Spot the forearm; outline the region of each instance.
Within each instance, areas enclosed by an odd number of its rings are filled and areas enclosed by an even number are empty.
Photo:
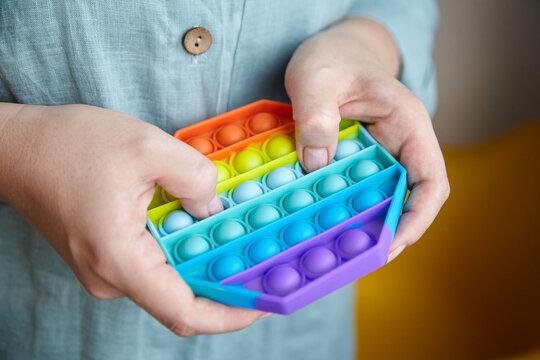
[[[24,169],[29,159],[30,147],[33,141],[31,133],[37,130],[39,117],[43,107],[27,105],[7,103],[0,103],[0,201],[12,203],[16,195],[20,193],[25,182]]]

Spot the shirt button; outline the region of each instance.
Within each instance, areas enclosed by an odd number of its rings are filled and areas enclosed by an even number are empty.
[[[183,39],[183,45],[186,51],[191,54],[196,55],[202,54],[207,51],[210,47],[212,43],[212,37],[209,31],[204,28],[200,27],[195,27],[186,32]]]

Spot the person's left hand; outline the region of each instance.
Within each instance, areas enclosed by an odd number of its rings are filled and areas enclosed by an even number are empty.
[[[379,24],[370,20],[356,17],[345,19],[328,29],[307,40],[297,49],[288,65],[285,78],[286,89],[293,105],[293,115],[296,125],[297,152],[304,168],[308,171],[313,171],[330,163],[336,150],[340,118],[363,120],[368,130],[408,171],[408,185],[411,192],[403,211],[388,258],[390,262],[406,247],[416,242],[431,224],[449,195],[449,186],[443,157],[426,108],[418,98],[396,79],[400,66],[399,52],[390,34]]]

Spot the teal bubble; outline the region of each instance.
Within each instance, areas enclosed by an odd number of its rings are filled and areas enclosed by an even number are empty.
[[[319,182],[317,186],[317,192],[323,197],[327,197],[347,187],[347,183],[341,176],[333,174],[328,175]]]
[[[306,190],[299,189],[295,190],[287,195],[286,196],[283,201],[283,206],[287,212],[291,213],[301,209],[312,204],[314,200],[313,196]]]
[[[275,221],[280,218],[280,214],[278,210],[272,206],[265,204],[266,205],[261,205],[255,209],[250,213],[249,220],[250,223],[253,228],[257,229]]]
[[[379,167],[377,163],[371,160],[360,160],[350,168],[350,177],[356,182],[361,181],[361,180],[370,176],[380,171]]]
[[[237,221],[233,220],[226,220],[219,224],[214,227],[213,235],[215,240],[220,244],[224,244],[229,242],[245,234],[245,229],[243,225]]]
[[[178,258],[185,261],[193,258],[210,250],[211,246],[206,238],[200,236],[194,235],[182,241],[177,245],[176,250],[176,254]]]

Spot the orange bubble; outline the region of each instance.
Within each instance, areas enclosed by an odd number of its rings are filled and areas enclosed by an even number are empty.
[[[215,136],[217,141],[223,146],[228,146],[238,142],[246,138],[246,135],[244,129],[237,125],[231,124],[223,127],[218,130]]]
[[[214,150],[214,145],[210,139],[205,137],[193,137],[187,141],[187,144],[191,146],[197,150],[201,153],[205,155],[212,153]]]
[[[249,120],[248,125],[251,131],[256,134],[264,132],[273,129],[279,125],[279,118],[273,114],[265,112],[262,112],[255,115]]]

